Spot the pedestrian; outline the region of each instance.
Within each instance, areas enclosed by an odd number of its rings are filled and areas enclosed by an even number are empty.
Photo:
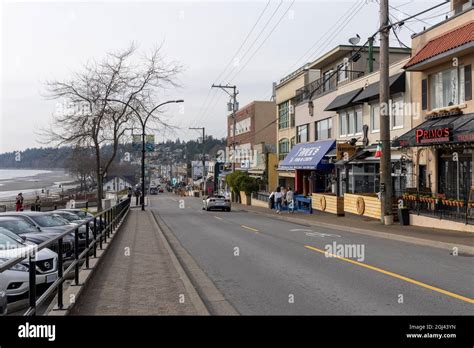
[[[40,211],[41,209],[41,200],[39,195],[37,195],[35,201],[34,205],[35,207],[35,211]]]
[[[133,191],[131,186],[130,188],[129,186],[128,191],[127,197],[130,199],[131,199]]]
[[[23,211],[23,198],[22,193],[19,193],[16,197],[16,209],[17,213],[19,211]]]
[[[294,192],[293,192],[291,187],[288,187],[286,194],[286,199],[288,207],[288,213],[294,213]]]
[[[279,187],[277,187],[275,193],[274,191],[273,196],[275,204],[276,213],[279,214],[280,214],[282,206],[282,197],[281,188]]]

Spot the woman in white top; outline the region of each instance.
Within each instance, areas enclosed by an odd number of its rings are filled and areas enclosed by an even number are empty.
[[[275,204],[276,213],[279,214],[280,214],[281,210],[282,200],[282,195],[280,187],[277,187],[275,193],[274,191],[273,196]]]

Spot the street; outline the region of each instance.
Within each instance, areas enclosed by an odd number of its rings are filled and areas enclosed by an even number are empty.
[[[452,256],[448,251],[327,228],[317,228],[273,219],[248,212],[236,206],[231,213],[216,211],[203,211],[200,198],[181,197],[169,194],[151,195],[151,210],[162,218],[183,246],[212,280],[228,301],[243,315],[449,315],[472,314],[474,297],[472,256]],[[334,244],[357,245],[363,250],[362,258],[347,258],[325,257],[326,246]]]

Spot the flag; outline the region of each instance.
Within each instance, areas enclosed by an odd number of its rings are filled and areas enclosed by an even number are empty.
[[[382,150],[380,142],[377,146],[375,156],[376,158],[380,158],[382,154]]]

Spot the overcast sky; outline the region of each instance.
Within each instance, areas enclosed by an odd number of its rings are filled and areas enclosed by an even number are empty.
[[[210,89],[211,83],[234,83],[238,85],[240,107],[253,100],[270,100],[272,81],[277,81],[288,73],[339,44],[347,44],[347,39],[358,34],[363,38],[370,36],[378,28],[378,2],[369,0],[332,1],[270,1],[256,1],[122,1],[116,2],[48,1],[1,1],[1,85],[0,152],[16,150],[39,146],[37,130],[49,122],[56,102],[44,99],[44,80],[49,79],[65,79],[90,59],[100,59],[107,52],[124,49],[133,41],[145,52],[163,42],[163,52],[169,60],[178,60],[186,69],[180,76],[181,88],[168,91],[164,98],[185,98],[183,114],[176,105],[167,108],[167,115],[172,119],[172,123],[181,127],[175,134],[167,133],[156,134],[158,142],[168,138],[190,139],[198,137],[198,132],[187,130],[191,126],[205,126],[207,133],[217,137],[226,136],[226,105],[228,98],[223,91]],[[419,32],[423,27],[441,20],[449,5],[420,16],[424,21],[412,20],[399,33],[400,40],[409,45],[412,31]],[[405,17],[400,11],[413,14],[434,5],[437,1],[406,0],[391,1],[390,5],[399,9],[390,11],[398,19]],[[228,69],[224,70],[260,16],[260,20]],[[400,46],[392,34],[391,45]]]

